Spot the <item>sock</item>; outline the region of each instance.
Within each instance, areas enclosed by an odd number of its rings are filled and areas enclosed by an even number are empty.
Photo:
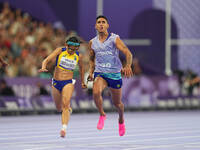
[[[62,126],[62,130],[66,130],[67,126],[68,125],[64,124]]]

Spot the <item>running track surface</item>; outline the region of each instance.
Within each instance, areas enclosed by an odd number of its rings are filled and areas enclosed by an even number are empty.
[[[0,117],[0,150],[200,150],[200,111],[174,111],[170,112],[125,112],[125,120],[127,132],[125,136],[119,138],[118,131],[118,117],[117,113],[107,113],[107,117],[104,128],[101,132],[96,129],[96,125],[99,117],[97,113],[89,114],[72,114],[68,127],[66,138],[59,138],[60,124],[60,115],[20,116],[4,117]]]

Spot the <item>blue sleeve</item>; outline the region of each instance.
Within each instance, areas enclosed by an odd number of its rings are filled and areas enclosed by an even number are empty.
[[[65,51],[66,49],[66,47],[62,48],[62,51]]]
[[[76,52],[76,53],[79,57],[79,52],[77,51]]]

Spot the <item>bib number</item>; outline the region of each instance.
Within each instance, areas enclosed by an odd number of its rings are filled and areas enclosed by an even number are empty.
[[[107,68],[111,68],[111,64],[109,63],[101,63],[100,66],[103,67]]]

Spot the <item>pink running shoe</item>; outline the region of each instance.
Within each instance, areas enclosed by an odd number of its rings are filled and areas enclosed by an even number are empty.
[[[106,116],[100,116],[99,119],[97,126],[97,127],[98,130],[102,130],[104,126],[104,121],[106,120]]]
[[[125,129],[126,131],[125,126],[125,125],[124,121],[121,125],[119,122],[119,136],[123,136],[125,133]]]
[[[66,130],[61,129],[63,130],[60,131],[60,135],[63,139],[64,138],[66,134]]]

